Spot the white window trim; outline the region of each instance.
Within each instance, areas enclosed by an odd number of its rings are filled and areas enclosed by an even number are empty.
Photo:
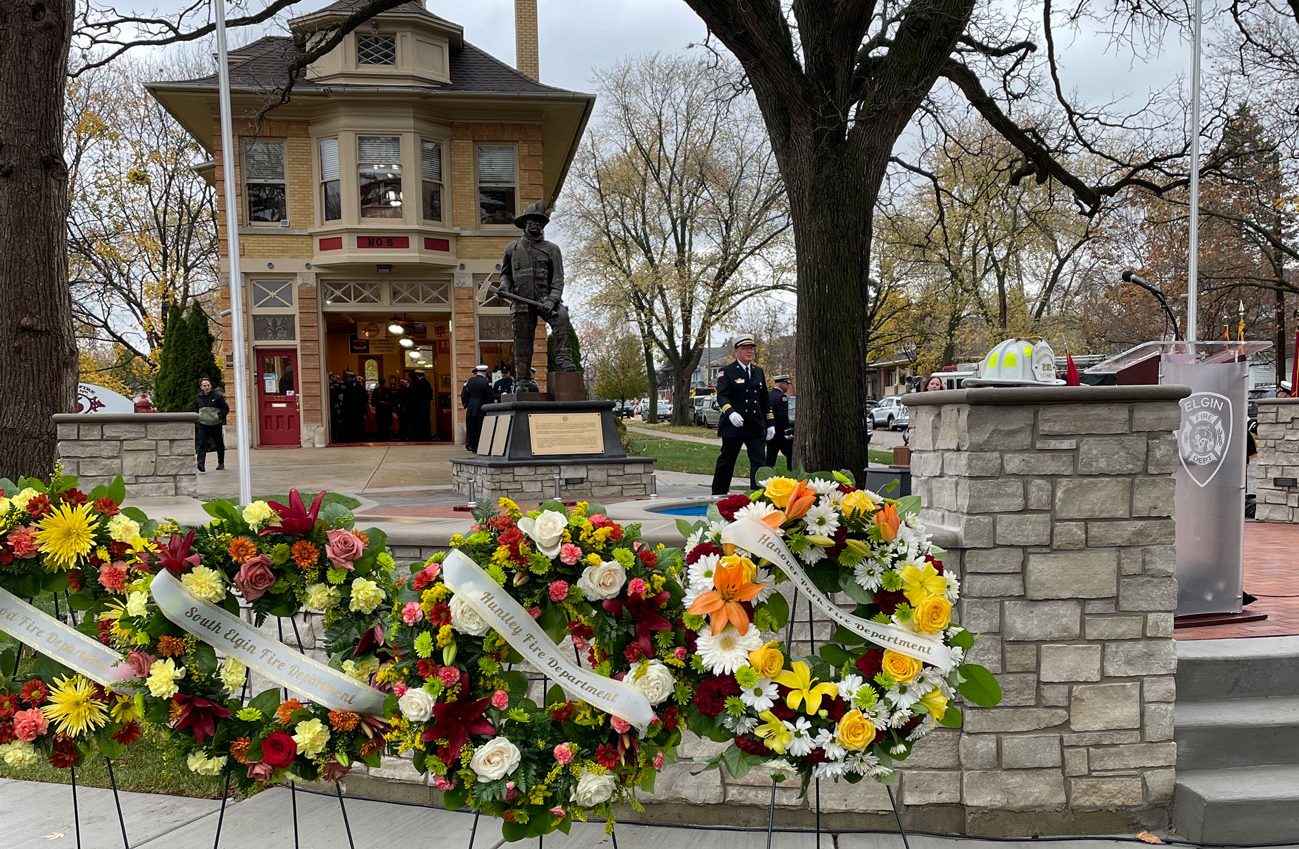
[[[282,138],[270,138],[240,137],[239,143],[240,171],[242,194],[242,215],[245,227],[282,229],[281,221],[290,220],[289,199],[287,172],[287,140]],[[254,185],[281,185],[284,190],[284,218],[275,222],[256,221],[252,219],[249,205],[250,197],[247,186]],[[247,164],[247,149],[250,142],[279,144],[282,150],[281,162],[282,168],[280,180],[253,179],[249,176]]]
[[[450,226],[450,196],[448,180],[449,171],[448,162],[451,142],[449,138],[421,133],[416,133],[416,139],[420,165],[419,182],[419,196],[420,200],[419,221],[425,224],[430,224],[440,226]],[[439,144],[441,163],[440,173],[441,179],[440,183],[442,198],[440,219],[424,218],[423,185],[423,145],[425,141],[435,142]]]

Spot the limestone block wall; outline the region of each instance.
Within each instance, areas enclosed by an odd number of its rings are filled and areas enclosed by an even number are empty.
[[[1115,387],[986,388],[911,395],[913,491],[923,498],[926,520],[962,580],[959,621],[981,635],[971,657],[997,674],[1005,692],[1002,706],[990,709],[968,708],[959,738],[960,802],[974,831],[980,822],[1019,822],[1039,834],[1053,823],[1070,829],[1121,828],[1126,820],[1164,822],[1172,798],[1176,749],[1173,737],[1176,655],[1171,637],[1177,597],[1173,521],[1178,399],[1190,393],[1185,387]]]
[[[118,475],[123,476],[130,497],[193,496],[197,494],[197,480],[194,433],[197,415],[193,413],[154,413],[150,414],[57,414],[53,418],[57,428],[58,455],[66,473],[78,476],[79,486],[87,491],[96,486],[110,483]]]
[[[1299,486],[1276,486],[1276,478],[1299,478],[1299,398],[1285,399],[1264,399],[1259,401],[1257,442],[1258,456],[1256,461],[1258,478],[1256,518],[1261,521],[1299,523]]]
[[[651,493],[654,468],[652,458],[621,458],[611,461],[590,461],[518,463],[497,463],[476,459],[452,459],[453,484],[457,492],[469,497],[471,481],[475,499],[480,502],[494,502],[502,496],[524,503],[538,503],[556,496],[555,483],[558,477],[561,481],[559,497],[566,499],[577,498],[607,500],[620,500],[647,496]]]

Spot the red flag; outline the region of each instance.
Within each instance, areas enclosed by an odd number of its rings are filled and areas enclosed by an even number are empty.
[[[1070,353],[1066,352],[1066,385],[1071,386],[1077,386],[1081,385],[1080,375]]]
[[[1294,359],[1292,369],[1291,384],[1290,391],[1291,397],[1299,397],[1296,393],[1299,393],[1299,330],[1296,330],[1295,343],[1292,353]]]

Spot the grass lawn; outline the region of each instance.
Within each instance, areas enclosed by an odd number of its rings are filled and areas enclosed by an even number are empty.
[[[706,475],[712,475],[720,448],[720,441],[715,445],[707,445],[660,437],[629,433],[629,441],[636,455],[655,457],[657,469]],[[747,455],[742,451],[736,463],[735,480],[747,478],[749,471]],[[872,463],[889,464],[893,458],[891,452],[871,450],[870,454]],[[777,471],[782,472],[788,471],[783,456],[777,459]]]
[[[717,439],[715,430],[703,427],[691,425],[680,426],[661,423],[648,424],[637,419],[627,420],[629,426],[657,431],[667,432],[675,434]]]
[[[353,510],[362,504],[359,500],[350,496],[333,492],[327,492],[324,499],[322,506],[337,504],[349,510]],[[283,504],[288,504],[288,494],[273,494],[271,495],[259,495],[255,497],[256,500],[273,501]],[[315,493],[302,493],[304,503],[309,507]]]

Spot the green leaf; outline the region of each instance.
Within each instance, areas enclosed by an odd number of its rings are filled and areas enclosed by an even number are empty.
[[[975,641],[975,637],[973,633],[963,628],[962,630],[952,635],[950,639],[950,645],[960,648],[967,651],[972,647]]]
[[[846,470],[839,470],[832,473],[834,481],[847,486],[855,486],[855,479],[853,475],[850,471],[845,469]]]
[[[747,753],[732,745],[722,753],[720,762],[724,765],[731,776],[737,779],[743,778],[755,767],[770,759],[766,757]]]
[[[763,605],[763,609],[772,621],[770,630],[776,631],[782,628],[787,624],[789,617],[789,604],[785,596],[778,592],[772,594]]]
[[[513,822],[502,820],[502,836],[508,842],[515,842],[530,837],[528,824]]]
[[[675,522],[678,533],[684,538],[687,538],[694,532],[695,524],[679,518]]]
[[[121,513],[139,524],[143,525],[149,521],[149,518],[145,512],[139,508],[135,507],[126,507],[121,510]]]
[[[849,572],[844,572],[842,576],[840,587],[841,591],[860,604],[874,604],[874,593],[863,588],[856,580],[853,573]]]
[[[822,659],[836,669],[840,668],[845,664],[851,662],[851,656],[839,646],[828,643],[820,647],[818,653]]]
[[[558,512],[567,516],[568,510],[562,501],[551,498],[545,501],[538,507],[542,511],[553,511]]]
[[[543,608],[541,616],[538,621],[541,627],[551,639],[557,643],[562,641],[566,633],[568,621],[567,616],[563,608],[558,605],[548,605]]]
[[[963,714],[955,704],[949,704],[945,713],[939,722],[942,726],[950,728],[961,728],[963,721]]]
[[[467,788],[461,787],[457,787],[443,792],[443,800],[446,809],[454,811],[462,810],[466,805],[468,797],[468,792]]]
[[[780,476],[774,467],[763,466],[757,473],[755,477],[760,487],[765,487],[767,481],[773,477]]]
[[[126,487],[122,475],[117,475],[108,488],[108,497],[112,499],[116,503],[120,504],[126,499]]]
[[[961,695],[970,702],[981,707],[993,707],[1000,703],[1002,698],[1002,690],[996,679],[985,667],[975,664],[964,664],[958,669],[963,679],[958,688]]]
[[[355,520],[354,515],[349,508],[339,502],[330,502],[324,503],[318,517],[323,520],[332,528],[342,528],[350,526]]]
[[[896,508],[900,517],[904,519],[909,516],[916,515],[921,511],[922,503],[920,496],[916,495],[908,495],[898,499]]]
[[[271,689],[263,692],[258,695],[249,702],[248,707],[254,708],[260,711],[264,718],[274,717],[275,712],[280,703],[280,691],[276,689]]]
[[[508,692],[512,698],[517,699],[526,694],[528,689],[528,679],[526,674],[520,671],[510,671],[503,674],[502,677],[506,683]]]

